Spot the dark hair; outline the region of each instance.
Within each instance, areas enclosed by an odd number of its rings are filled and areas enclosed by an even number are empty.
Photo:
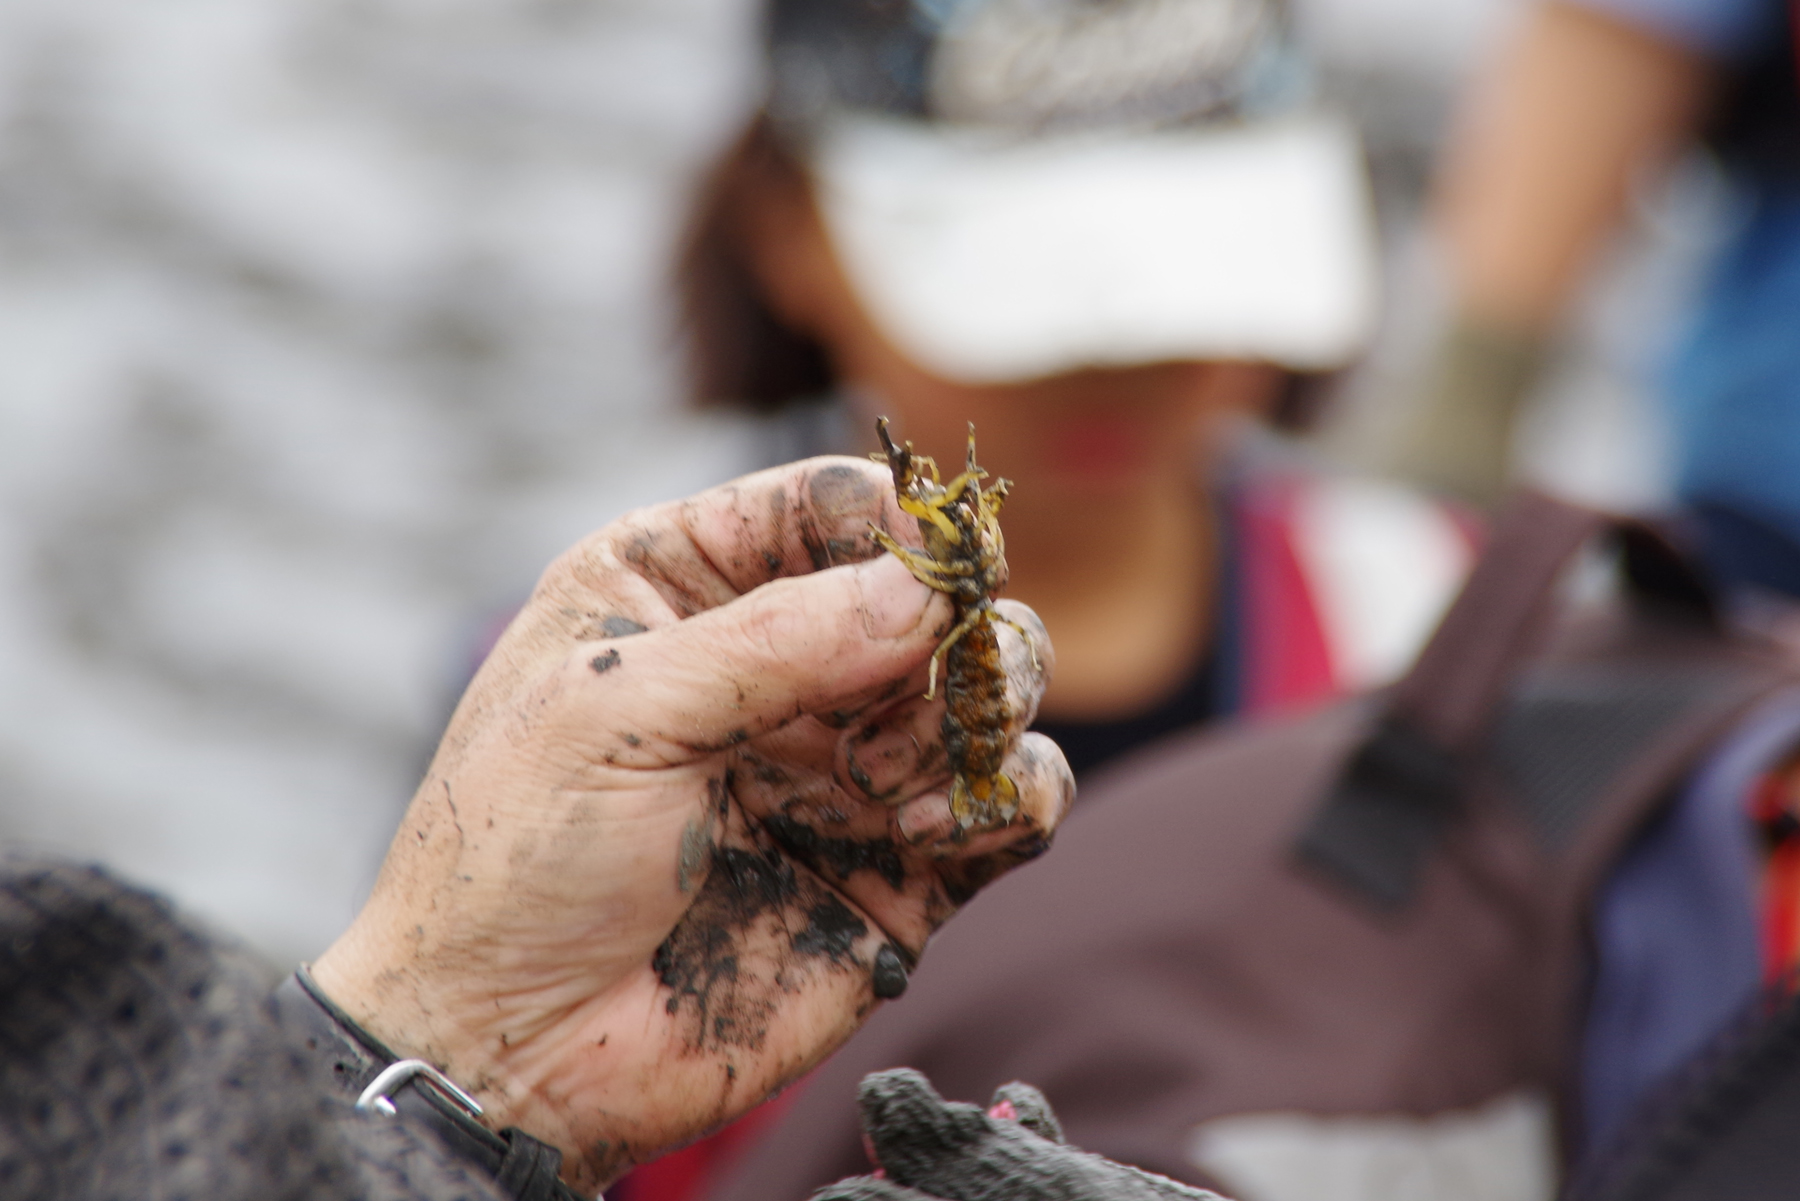
[[[756,189],[805,189],[808,185],[804,167],[784,142],[767,113],[757,113],[703,180],[692,208],[676,264],[674,286],[689,367],[691,398],[701,406],[738,406],[761,412],[774,411],[792,400],[828,395],[838,382],[826,350],[814,337],[785,323],[768,302],[746,252],[743,213],[747,197]]]

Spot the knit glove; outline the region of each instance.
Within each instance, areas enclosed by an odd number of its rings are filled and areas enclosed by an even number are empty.
[[[846,1179],[817,1192],[812,1201],[1049,1201],[1220,1201],[1216,1195],[1067,1146],[1047,1101],[1037,1089],[1016,1082],[999,1089],[988,1112],[972,1104],[945,1102],[918,1071],[896,1069],[866,1076],[858,1093],[863,1125],[883,1174]]]

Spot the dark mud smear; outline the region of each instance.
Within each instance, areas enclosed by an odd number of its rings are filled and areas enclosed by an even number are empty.
[[[834,963],[854,962],[856,941],[868,933],[868,926],[834,894],[828,894],[808,910],[807,924],[792,940],[792,948],[802,955],[826,956]]]
[[[853,467],[838,465],[824,468],[813,474],[808,482],[808,504],[801,514],[796,532],[814,570],[866,560],[880,551],[862,535],[862,528],[851,531],[842,529],[846,518],[880,513],[875,503],[876,492],[865,473]]]
[[[909,980],[906,968],[898,951],[890,944],[883,944],[876,956],[872,977],[872,989],[876,997],[883,1000],[898,999],[907,989]]]
[[[604,1180],[617,1176],[623,1169],[636,1165],[638,1161],[633,1153],[632,1143],[624,1139],[616,1143],[601,1138],[589,1146],[583,1155],[583,1159],[590,1172]]]
[[[679,565],[671,565],[658,544],[662,535],[654,531],[640,531],[633,534],[621,554],[654,589],[681,618],[691,617],[709,607],[707,597],[694,588]]]
[[[906,879],[906,870],[898,849],[887,835],[868,840],[827,837],[810,826],[778,813],[763,819],[764,829],[785,849],[805,863],[832,876],[841,884],[858,871],[876,871],[892,888],[901,889]]]
[[[601,622],[601,631],[604,636],[611,638],[624,637],[644,632],[649,628],[630,618],[618,615],[610,615]]]
[[[653,955],[652,966],[662,984],[673,991],[664,1006],[672,1016],[687,1011],[694,1019],[686,1040],[692,1050],[716,1050],[731,1047],[760,1050],[784,994],[801,987],[806,973],[785,970],[804,961],[823,962],[844,971],[866,968],[855,952],[856,941],[867,934],[866,924],[833,893],[811,877],[800,874],[775,846],[757,850],[714,846],[709,874],[687,915]],[[785,954],[761,966],[770,976],[766,980],[741,960],[747,937],[759,926],[758,938],[767,937],[766,919],[774,919],[790,930]]]
[[[838,464],[825,467],[813,474],[808,481],[808,497],[813,513],[830,522],[840,522],[847,516],[865,516],[872,510],[879,510],[876,501],[878,493],[865,471],[845,465]]]
[[[898,786],[884,793],[876,792],[871,778],[855,759],[852,751],[846,762],[847,772],[853,784],[866,796],[878,801],[887,799],[898,793]]]
[[[999,851],[972,860],[948,861],[941,866],[940,874],[947,897],[959,909],[996,878],[1017,866],[1040,857],[1050,849],[1052,837],[1036,831]]]
[[[607,650],[604,654],[594,657],[590,662],[591,669],[598,674],[604,674],[621,663],[621,656],[618,650],[616,648]]]
[[[754,779],[760,783],[776,786],[791,784],[791,777],[784,769],[748,751],[739,751],[737,762],[747,768]]]

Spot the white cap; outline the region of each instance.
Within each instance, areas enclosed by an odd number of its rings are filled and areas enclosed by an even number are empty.
[[[1315,114],[1157,130],[1030,136],[887,117],[840,113],[817,132],[810,159],[827,231],[858,298],[886,336],[921,367],[971,384],[1029,379],[1087,367],[1183,360],[1251,359],[1307,370],[1340,366],[1356,354],[1370,334],[1376,309],[1377,263],[1367,185],[1356,137],[1343,121]]]

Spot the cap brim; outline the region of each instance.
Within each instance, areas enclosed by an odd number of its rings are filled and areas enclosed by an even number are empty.
[[[871,316],[897,347],[930,371],[969,382],[1019,381],[1089,367],[1177,360],[1253,359],[1309,370],[1339,366],[1355,355],[1369,335],[1376,308],[1376,256],[1367,186],[1355,137],[1343,122],[1318,116],[1225,127],[1074,137],[1014,139],[905,121],[858,117],[835,121],[819,133],[812,160],[823,216],[844,270]]]

